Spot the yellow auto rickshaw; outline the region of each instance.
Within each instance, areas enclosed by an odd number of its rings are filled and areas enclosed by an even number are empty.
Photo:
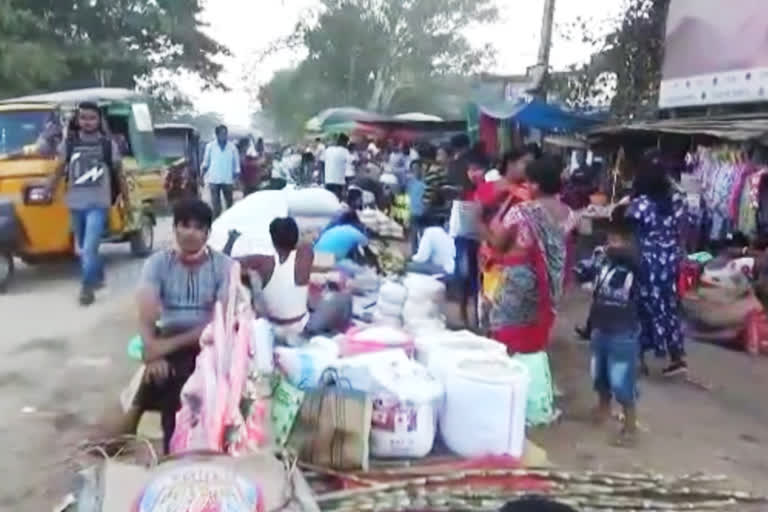
[[[156,149],[151,115],[146,98],[131,90],[101,88],[69,91],[4,100],[0,100],[0,292],[7,286],[14,273],[14,256],[30,264],[75,256],[75,249],[65,195],[66,184],[62,181],[51,197],[46,184],[58,166],[57,150],[65,134],[65,123],[73,114],[78,104],[84,101],[95,102],[101,107],[107,135],[113,139],[121,150],[123,171],[130,190],[128,201],[115,192],[104,242],[117,243],[128,242],[134,256],[144,257],[152,252],[154,240],[155,210],[165,205],[164,176],[163,162]]]

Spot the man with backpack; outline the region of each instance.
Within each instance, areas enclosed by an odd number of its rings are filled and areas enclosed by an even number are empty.
[[[117,146],[107,134],[100,108],[96,103],[84,102],[79,105],[67,136],[59,148],[59,167],[49,183],[49,189],[52,196],[61,178],[66,179],[66,200],[71,216],[75,241],[79,250],[82,275],[82,286],[79,298],[81,305],[86,306],[94,302],[96,289],[104,284],[104,273],[103,262],[99,254],[99,246],[108,225],[108,213],[118,191],[122,193],[124,200],[128,199],[127,188],[122,175],[121,155]]]

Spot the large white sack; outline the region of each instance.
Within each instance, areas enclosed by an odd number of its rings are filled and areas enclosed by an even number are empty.
[[[437,380],[420,364],[409,360],[376,365],[371,368],[371,376],[373,383],[372,397],[373,405],[371,437],[371,454],[376,457],[401,457],[418,458],[426,456],[432,449],[437,425],[437,406],[441,403],[443,394],[443,384]]]
[[[398,283],[391,281],[387,281],[381,285],[379,292],[379,300],[392,304],[403,305],[408,297],[408,291],[406,287]]]
[[[529,379],[527,368],[522,364],[505,356],[483,354],[479,355],[469,355],[444,368],[442,378],[445,388],[445,402],[439,413],[440,432],[447,447],[457,455],[468,458],[491,455],[509,455],[515,457],[522,457],[525,438],[526,410]]]
[[[284,191],[286,198],[289,212],[291,216],[322,217],[327,217],[335,215],[341,211],[342,206],[335,194],[323,188],[317,187],[310,188],[302,188]]]
[[[250,194],[236,203],[215,220],[212,226],[208,245],[216,250],[223,250],[229,238],[230,230],[236,230],[242,233],[233,246],[232,257],[240,257],[255,254],[274,254],[274,249],[269,232],[269,225],[275,218],[288,216],[288,205],[283,191],[261,191]]]
[[[452,331],[436,329],[432,331],[425,331],[415,338],[416,354],[416,360],[429,369],[435,376],[441,376],[444,368],[453,363],[457,357],[464,357],[472,354],[477,355],[489,354],[504,357],[507,351],[506,346],[494,340],[479,336],[467,330],[459,331]]]

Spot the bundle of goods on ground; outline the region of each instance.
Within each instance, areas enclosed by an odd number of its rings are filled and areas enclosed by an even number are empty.
[[[689,256],[682,266],[679,285],[687,328],[687,335],[695,339],[716,343],[747,351],[753,354],[768,354],[768,323],[763,306],[756,293],[756,268],[755,259],[751,257],[731,258],[724,255],[713,257],[707,253],[697,253]]]
[[[333,193],[323,188],[317,187],[299,188],[287,187],[281,190],[269,190],[252,193],[236,203],[222,214],[213,224],[208,245],[217,250],[224,250],[229,242],[233,231],[238,233],[229,252],[234,257],[253,254],[274,254],[269,231],[269,225],[275,218],[290,216],[296,219],[300,229],[300,239],[307,242],[314,241],[331,220],[343,210],[343,205]],[[403,227],[381,211],[374,208],[368,208],[359,213],[360,221],[372,232],[384,239],[400,239],[404,238]]]

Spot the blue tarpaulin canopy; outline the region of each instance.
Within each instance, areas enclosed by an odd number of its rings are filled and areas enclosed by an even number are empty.
[[[574,112],[553,104],[549,104],[539,99],[532,99],[528,101],[522,99],[517,102],[476,102],[478,113],[498,120],[518,123],[541,131],[559,133],[586,131],[603,121],[602,116],[598,115],[584,114]]]

